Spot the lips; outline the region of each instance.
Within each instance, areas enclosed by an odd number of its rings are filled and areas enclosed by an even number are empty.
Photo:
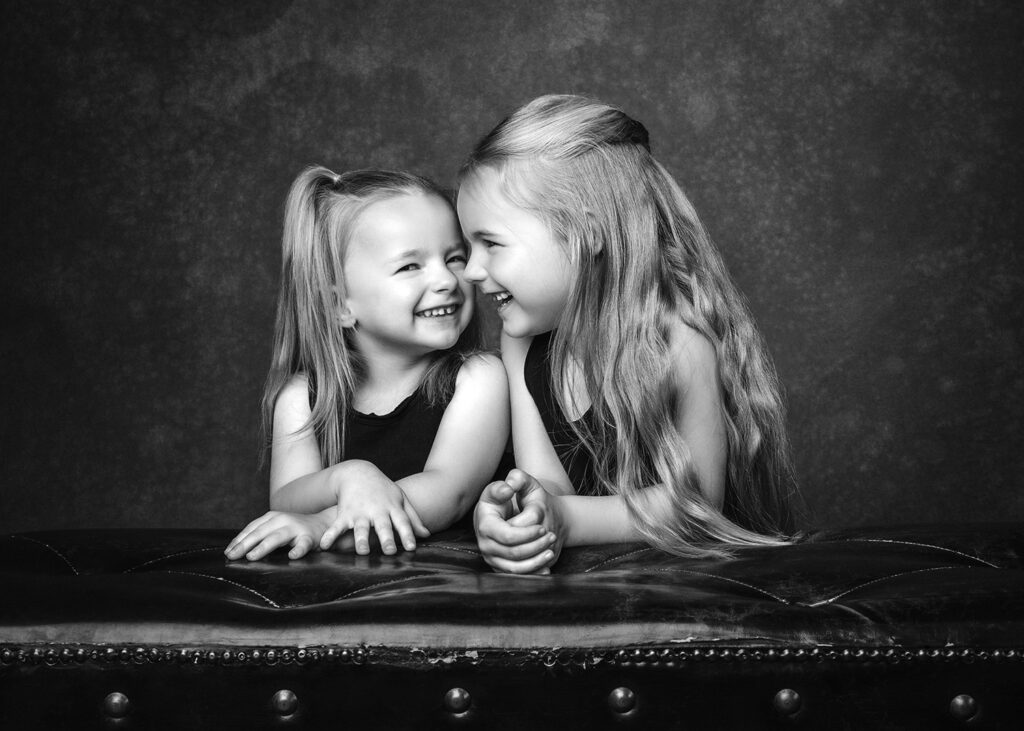
[[[489,293],[489,295],[499,310],[509,303],[513,298],[509,292],[505,291],[499,291],[501,292]]]
[[[439,318],[453,315],[461,308],[462,304],[450,304],[422,310],[415,312],[416,317],[433,318]]]

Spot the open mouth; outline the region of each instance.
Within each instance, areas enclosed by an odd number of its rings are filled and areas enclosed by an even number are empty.
[[[450,316],[455,314],[460,309],[461,305],[455,304],[443,306],[422,310],[415,313],[416,317],[432,318],[437,318]]]
[[[513,298],[511,294],[506,291],[499,292],[493,293],[489,295],[499,310],[503,309]]]

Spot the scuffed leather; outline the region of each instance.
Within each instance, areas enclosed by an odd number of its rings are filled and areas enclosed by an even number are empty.
[[[1024,645],[1024,526],[1015,524],[860,529],[817,533],[788,548],[742,549],[728,560],[686,560],[635,543],[566,550],[552,576],[511,576],[492,573],[480,557],[470,533],[448,532],[422,542],[417,552],[365,557],[328,551],[292,561],[281,550],[259,562],[227,561],[222,553],[231,531],[49,531],[0,537],[0,643],[200,643],[308,645],[317,644],[452,647],[610,647],[641,644],[729,642],[735,645],[823,646],[1004,647]]]

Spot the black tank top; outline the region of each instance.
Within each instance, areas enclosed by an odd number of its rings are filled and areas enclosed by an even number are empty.
[[[361,459],[372,463],[393,482],[423,470],[450,398],[441,403],[431,405],[422,389],[418,389],[387,415],[365,414],[352,410],[346,415],[346,427],[343,453],[346,459]],[[492,480],[503,480],[514,464],[512,454],[504,453]],[[451,527],[455,528],[472,528],[472,510]],[[309,397],[311,409],[316,397],[315,385],[310,378]]]
[[[534,336],[526,356],[524,364],[524,378],[526,386],[536,405],[555,451],[577,494],[597,494],[598,488],[595,463],[587,451],[580,446],[569,422],[560,409],[552,389],[550,363],[551,332]],[[589,410],[580,418],[585,420],[593,418]]]

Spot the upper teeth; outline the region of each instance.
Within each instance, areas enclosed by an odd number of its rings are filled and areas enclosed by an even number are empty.
[[[456,310],[456,305],[448,305],[450,306],[439,307],[421,311],[418,315],[425,317],[439,317],[453,314]]]
[[[494,293],[492,296],[496,303],[501,304],[506,301],[513,297],[507,292],[500,292],[498,293]]]

